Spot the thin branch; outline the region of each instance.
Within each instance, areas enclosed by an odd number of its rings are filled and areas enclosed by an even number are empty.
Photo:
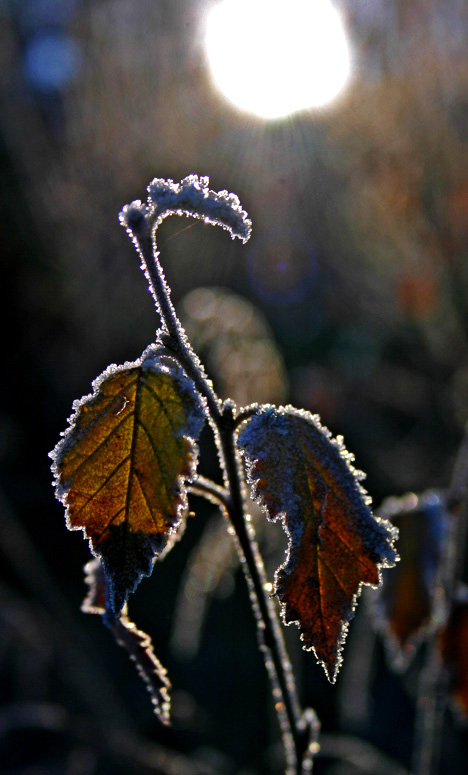
[[[237,545],[248,586],[252,605],[257,622],[260,645],[272,686],[276,709],[282,733],[287,763],[287,775],[299,775],[306,770],[310,773],[312,753],[317,730],[316,717],[302,713],[297,696],[295,683],[276,608],[267,591],[268,587],[262,559],[257,547],[253,528],[245,519],[245,485],[235,441],[236,427],[243,421],[235,418],[235,405],[231,402],[221,403],[198,358],[190,346],[170,298],[170,292],[160,265],[155,236],[150,220],[144,217],[131,224],[126,224],[143,262],[143,268],[162,319],[163,331],[162,342],[178,361],[207,403],[225,482],[225,490],[230,493],[229,501],[223,502],[237,538]],[[213,487],[209,486],[210,494],[214,495]],[[251,414],[245,414],[242,419],[246,419]]]
[[[305,750],[302,725],[302,716],[296,692],[294,679],[274,603],[267,592],[268,586],[262,558],[257,547],[253,526],[245,521],[244,488],[234,436],[234,419],[231,405],[226,406],[229,411],[224,411],[219,428],[219,432],[226,468],[226,483],[231,493],[232,502],[229,517],[237,538],[240,556],[246,561],[241,564],[245,573],[253,608],[257,623],[260,647],[264,654],[265,663],[272,683],[275,706],[283,736],[285,752],[288,766],[287,773],[301,772],[301,764]]]
[[[170,297],[170,290],[166,282],[163,270],[159,260],[155,232],[152,236],[153,228],[147,220],[143,219],[134,226],[133,240],[142,260],[142,267],[149,282],[149,287],[160,315],[163,328],[161,340],[164,345],[181,363],[198,390],[206,399],[211,416],[215,421],[221,414],[221,401],[217,396],[198,358],[192,349],[186,337],[176,313]]]
[[[228,513],[230,506],[230,500],[229,491],[225,488],[218,485],[211,480],[201,476],[197,476],[193,481],[185,483],[188,491],[194,494],[205,498],[220,507],[222,511]]]

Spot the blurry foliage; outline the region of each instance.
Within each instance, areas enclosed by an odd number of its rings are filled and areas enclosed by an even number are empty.
[[[457,594],[454,605],[447,623],[446,629],[441,633],[439,646],[442,658],[447,666],[449,673],[449,691],[455,713],[459,715],[461,722],[465,724],[468,717],[468,670],[466,658],[466,649],[468,634],[468,599],[467,588],[463,586],[457,590]]]
[[[381,506],[380,513],[391,520],[398,527],[400,560],[393,576],[384,571],[384,584],[373,600],[373,614],[385,638],[393,669],[405,670],[421,641],[431,636],[444,620],[447,603],[443,592],[442,559],[447,546],[449,517],[444,497],[434,492],[428,492],[418,498],[413,492],[400,499],[389,498]]]
[[[182,322],[192,344],[218,385],[221,398],[231,397],[240,407],[254,402],[279,404],[285,401],[287,394],[287,378],[282,357],[274,341],[268,324],[259,311],[246,300],[222,288],[198,288],[185,296],[181,303]]]
[[[328,426],[341,430],[368,475],[368,485],[376,500],[407,491],[446,486],[468,408],[468,9],[462,0],[346,0],[343,5],[355,43],[357,79],[347,99],[323,115],[300,115],[291,122],[263,125],[230,110],[212,94],[201,58],[200,0],[123,0],[3,2],[0,9],[0,214],[2,224],[2,309],[7,377],[2,384],[0,454],[3,484],[22,532],[15,544],[2,535],[2,752],[14,750],[14,761],[3,756],[2,771],[16,774],[34,767],[42,773],[158,772],[155,753],[145,748],[158,734],[125,660],[110,665],[105,634],[96,640],[94,627],[72,612],[76,649],[63,651],[70,639],[70,618],[52,628],[57,602],[47,597],[46,569],[31,564],[43,555],[53,588],[60,587],[77,609],[84,590],[76,587],[74,567],[86,561],[86,550],[64,532],[60,536],[61,509],[52,501],[47,458],[73,397],[87,391],[91,378],[109,362],[135,358],[155,329],[150,296],[141,293],[141,275],[117,224],[117,213],[130,192],[156,173],[177,178],[194,169],[210,174],[214,184],[229,181],[254,217],[255,233],[247,250],[225,242],[215,231],[179,222],[162,226],[161,243],[170,259],[167,271],[176,302],[196,285],[230,288],[265,314],[283,358],[292,402],[319,413]],[[353,624],[337,700],[298,658],[303,691],[317,707],[327,730],[341,727],[379,744],[407,764],[417,658],[403,680],[386,671],[383,650],[361,612]],[[188,764],[178,752],[176,773],[196,772],[196,747],[204,763],[199,772],[239,770],[245,752],[227,731],[219,746],[230,753],[218,758],[209,707],[225,708],[240,701],[230,683],[229,696],[203,679],[212,663],[220,663],[217,644],[206,634],[203,659],[190,665],[196,677],[182,700],[178,731],[163,742],[191,753]],[[80,655],[92,644],[88,665],[100,658],[107,679],[103,694],[114,688],[108,728],[127,728],[134,716],[146,733],[133,754],[116,765],[117,742],[98,752],[94,724],[104,709],[97,692],[80,700],[78,680],[69,686]],[[220,585],[215,605],[226,613],[219,634],[240,658],[253,687],[251,702],[264,690],[256,676],[259,662],[243,644],[254,636],[243,628],[242,607],[209,547],[222,548],[214,534],[207,533],[204,559],[214,557],[211,581],[199,581],[202,591]],[[76,68],[66,83],[46,89],[27,78],[26,59],[32,39],[51,29],[74,42]],[[441,773],[465,773],[467,754],[466,732],[457,731],[449,715]],[[26,702],[28,730],[38,739],[47,725],[63,730],[70,721],[73,732],[47,732],[46,763],[38,755],[32,765],[24,756]],[[159,570],[167,589],[191,550],[197,568],[198,539],[204,527],[190,524],[186,556]],[[228,357],[207,354],[214,378],[230,394],[247,386],[223,383],[234,378]],[[77,742],[75,713],[85,717],[85,735]],[[264,730],[252,730],[251,745],[267,743]],[[170,665],[174,680],[187,670],[173,657]],[[167,751],[160,752],[161,772],[171,772]],[[197,734],[186,734],[186,719],[198,719]],[[124,707],[124,723],[112,716],[112,704]],[[275,354],[271,373],[283,375],[283,367]],[[79,673],[86,693],[95,678]],[[458,635],[443,647],[450,654],[460,641]],[[273,771],[270,761],[257,761],[258,770]],[[47,760],[63,751],[66,763]],[[34,554],[21,555],[28,538]],[[241,711],[229,715],[231,723],[240,723]],[[288,294],[281,296],[285,265]],[[141,610],[153,605],[143,592]],[[190,327],[190,302],[184,309]]]

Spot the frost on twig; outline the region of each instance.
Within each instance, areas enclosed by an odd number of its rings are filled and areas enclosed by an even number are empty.
[[[189,216],[200,219],[207,223],[220,226],[228,231],[233,239],[237,237],[245,242],[250,238],[252,224],[247,214],[242,208],[238,196],[225,190],[215,192],[209,188],[209,178],[191,174],[178,183],[170,179],[155,178],[148,186],[148,197],[146,205],[138,199],[123,208],[120,214],[120,221],[130,232],[134,232],[144,221],[154,229],[167,217],[172,214]]]

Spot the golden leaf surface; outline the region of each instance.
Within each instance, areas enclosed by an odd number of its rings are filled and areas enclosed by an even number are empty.
[[[272,521],[281,520],[289,539],[287,559],[275,574],[275,593],[282,604],[282,615],[285,623],[298,623],[306,649],[313,649],[331,681],[335,680],[341,661],[341,652],[349,622],[362,584],[378,585],[380,581],[379,567],[393,565],[396,555],[392,542],[397,532],[388,523],[373,516],[368,505],[369,500],[359,482],[362,476],[351,467],[351,457],[344,448],[341,440],[332,440],[329,432],[321,425],[317,416],[289,407],[277,409],[271,406],[264,406],[249,420],[239,436],[238,444],[246,460],[248,476],[253,495],[264,508]]]
[[[196,461],[195,443],[203,423],[203,407],[192,383],[177,366],[164,365],[149,348],[139,361],[119,367],[111,367],[95,381],[93,394],[76,403],[70,426],[53,452],[56,495],[66,507],[67,525],[72,530],[81,529],[89,539],[93,553],[101,557],[107,581],[106,609],[109,615],[117,615],[143,575],[150,575],[154,556],[170,549],[183,523],[186,500],[184,481],[192,478]]]

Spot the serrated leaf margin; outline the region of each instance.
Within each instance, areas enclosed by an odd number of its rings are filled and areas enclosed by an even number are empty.
[[[368,509],[371,517],[387,534],[388,557],[383,557],[382,561],[375,563],[378,576],[378,584],[372,584],[361,582],[351,601],[349,617],[341,620],[341,633],[336,645],[336,665],[334,673],[330,674],[327,665],[318,657],[314,647],[306,644],[305,634],[301,631],[300,636],[305,651],[313,651],[319,664],[323,667],[330,682],[334,684],[343,660],[342,653],[349,627],[349,623],[354,615],[357,603],[364,585],[376,590],[383,582],[382,569],[393,567],[399,558],[394,544],[398,537],[398,529],[388,520],[372,513],[370,507],[372,499],[361,483],[365,478],[365,473],[353,466],[355,456],[345,448],[343,436],[333,437],[331,431],[321,423],[319,415],[290,405],[276,407],[270,404],[263,405],[251,405],[248,409],[250,416],[241,426],[237,438],[237,446],[244,460],[247,481],[249,485],[252,499],[260,506],[267,519],[271,522],[280,522],[288,540],[285,561],[275,570],[273,595],[279,597],[280,592],[278,578],[282,571],[288,572],[288,564],[293,560],[293,552],[299,545],[303,534],[294,535],[287,526],[287,510],[282,510],[272,517],[264,496],[253,474],[254,460],[248,460],[245,450],[239,442],[240,437],[247,428],[251,420],[268,410],[279,414],[299,417],[311,423],[337,451],[353,478],[358,493],[364,504]],[[282,622],[287,626],[294,624],[301,630],[301,620],[288,617],[288,604],[278,599]]]

